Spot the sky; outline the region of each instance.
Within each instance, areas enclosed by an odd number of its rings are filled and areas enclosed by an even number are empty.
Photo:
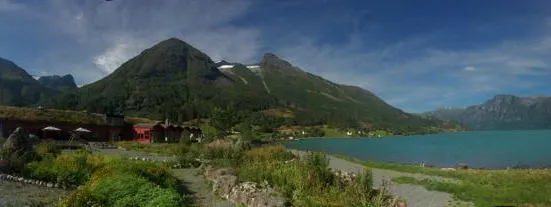
[[[33,75],[72,74],[79,85],[89,84],[104,77],[126,61],[152,45],[170,37],[175,37],[185,41],[217,60],[223,59],[231,62],[258,63],[265,52],[273,53],[302,69],[338,83],[358,86],[373,92],[390,104],[408,112],[421,112],[444,107],[463,107],[481,103],[497,94],[511,94],[520,96],[551,95],[551,1],[543,0],[424,0],[420,1],[402,0],[372,1],[364,0],[119,0],[0,0],[0,56],[13,61]]]

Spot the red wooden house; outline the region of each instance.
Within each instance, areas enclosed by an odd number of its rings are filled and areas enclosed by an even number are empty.
[[[184,127],[176,125],[168,125],[160,122],[158,123],[142,123],[134,125],[133,129],[134,133],[134,137],[135,141],[142,143],[148,143],[171,142],[178,142],[180,139],[184,130],[188,130],[191,133],[195,133],[196,138],[201,131],[200,129],[192,129],[188,127]]]
[[[165,139],[164,138],[164,133],[165,129],[161,124],[141,123],[133,126],[134,135],[134,139],[138,142],[143,143],[149,143],[160,142]]]

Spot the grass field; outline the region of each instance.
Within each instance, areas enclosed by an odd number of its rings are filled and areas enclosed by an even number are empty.
[[[170,143],[160,143],[144,144],[133,141],[120,141],[122,142],[117,142],[116,145],[123,148],[127,150],[131,150],[140,152],[151,153],[162,155],[175,155],[177,154],[179,149],[179,145],[178,144]]]
[[[442,182],[430,180],[418,180],[412,177],[400,177],[394,180],[396,183],[406,183],[424,186],[426,189],[451,193],[456,199],[473,202],[477,206],[551,206],[551,169],[522,169],[500,170],[476,170],[472,169],[468,170],[446,171],[434,168],[424,168],[419,166],[390,163],[380,163],[365,161],[338,155],[336,156],[351,161],[363,164],[368,167],[375,168],[389,169],[404,172],[427,174],[458,179],[459,183]]]

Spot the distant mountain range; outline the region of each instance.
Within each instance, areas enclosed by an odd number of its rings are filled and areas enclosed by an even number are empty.
[[[78,88],[76,84],[72,75],[68,74],[69,75],[59,76],[60,75],[43,76],[38,78],[38,82],[47,87],[58,90],[62,91],[75,89]]]
[[[454,121],[463,125],[470,129],[479,130],[499,130],[532,129],[551,129],[551,97],[544,96],[521,97],[510,95],[498,95],[482,104],[472,106],[462,109],[457,108],[453,109],[440,109],[433,111],[424,113],[423,116],[428,117],[432,117],[444,120]]]
[[[112,73],[98,81],[76,89],[71,76],[58,76],[41,78],[37,81],[11,62],[10,70],[17,71],[18,80],[25,76],[26,87],[34,86],[34,98],[19,102],[1,102],[7,105],[29,105],[36,104],[63,109],[82,110],[103,113],[120,113],[157,119],[169,118],[178,121],[209,117],[215,107],[233,111],[236,117],[243,117],[263,115],[285,119],[287,124],[306,125],[332,124],[342,127],[361,126],[371,128],[383,128],[406,131],[427,131],[445,128],[454,128],[458,126],[440,120],[409,114],[391,106],[370,92],[359,87],[337,84],[302,70],[273,54],[265,54],[258,63],[248,65],[223,61],[215,63],[205,54],[187,43],[175,38],[171,38],[157,44],[124,63]],[[12,94],[21,94],[23,90],[14,90]],[[49,98],[44,97],[53,93],[60,94]],[[5,66],[0,71],[6,71]]]
[[[63,91],[76,88],[76,84],[74,82],[73,77],[69,75],[61,77],[57,76],[45,77],[41,77],[37,80],[30,75],[24,70],[11,61],[1,58],[0,59],[0,105],[25,106],[35,104],[40,101],[56,95],[57,94]]]

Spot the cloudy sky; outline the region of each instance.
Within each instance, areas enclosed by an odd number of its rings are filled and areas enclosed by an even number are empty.
[[[12,60],[33,75],[60,74],[73,74],[80,86],[98,80],[144,49],[168,37],[177,37],[199,48],[216,60],[224,59],[244,63],[256,63],[265,52],[272,52],[305,70],[339,83],[360,86],[375,93],[391,104],[409,112],[419,112],[441,107],[460,107],[480,103],[496,94],[533,95],[551,95],[551,1],[543,0],[425,0],[421,1],[401,0],[377,1],[357,0],[115,0],[111,1],[99,0],[0,0],[0,57]]]

